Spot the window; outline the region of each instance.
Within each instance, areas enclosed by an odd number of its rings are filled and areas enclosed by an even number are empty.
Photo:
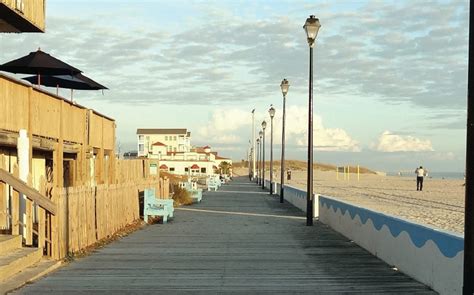
[[[174,167],[170,167],[169,170],[170,172],[174,172],[175,170],[175,168]]]
[[[173,149],[175,153],[177,150],[177,148],[175,147]]]
[[[206,173],[206,168],[204,167],[202,168],[201,169],[201,173]]]
[[[177,136],[174,136],[173,140],[176,141],[177,140]]]
[[[189,168],[187,167],[185,167],[185,172],[188,172],[189,170]]]
[[[165,141],[168,141],[168,136],[165,136]]]
[[[139,152],[144,152],[144,144],[139,144]]]
[[[143,135],[139,135],[138,137],[139,141],[143,141],[144,140],[144,136]]]

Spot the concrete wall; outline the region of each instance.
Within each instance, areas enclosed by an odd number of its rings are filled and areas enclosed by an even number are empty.
[[[387,263],[397,268],[402,272],[429,286],[441,294],[462,294],[463,261],[463,236],[432,228],[396,217],[380,213],[337,200],[326,196],[319,196],[319,220],[342,234]]]
[[[305,191],[288,185],[284,185],[284,200],[290,203],[304,212],[306,212],[307,202],[307,195],[306,191]],[[319,213],[318,201],[319,195],[315,194],[313,200],[313,215],[316,219],[318,217]],[[281,187],[279,183],[274,183],[273,188],[274,186],[274,193],[279,196],[280,193],[280,187]],[[265,187],[270,189],[270,184],[269,180],[265,180]]]
[[[463,236],[458,234],[436,229],[397,217],[370,210],[347,203],[328,196],[316,195],[315,200],[316,204],[314,216],[319,217],[319,221],[328,225],[333,229],[350,239],[369,252],[413,278],[429,286],[441,294],[462,294],[462,288],[464,245]],[[306,192],[285,184],[284,196],[286,201],[305,212],[306,212]],[[276,194],[280,193],[280,185],[276,184]],[[265,187],[269,188],[269,181],[265,180]]]

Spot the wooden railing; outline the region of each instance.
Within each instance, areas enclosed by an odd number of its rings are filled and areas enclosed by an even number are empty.
[[[140,218],[139,195],[145,188],[155,188],[157,198],[166,199],[170,197],[168,178],[159,178],[159,175],[149,175],[148,168],[150,164],[148,160],[126,160],[117,162],[120,168],[116,171],[122,171],[115,184],[104,184],[96,186],[83,186],[63,188],[54,188],[43,180],[39,181],[41,189],[36,190],[18,178],[18,169],[16,164],[8,166],[13,173],[8,172],[3,160],[0,163],[0,179],[0,230],[4,229],[4,233],[16,235],[22,233],[21,227],[25,228],[27,234],[24,238],[24,244],[43,248],[45,255],[58,259],[65,258],[68,254],[77,252],[111,235]],[[20,202],[21,194],[27,195],[26,214],[26,224],[20,217]],[[5,204],[5,200],[10,200],[10,205]]]
[[[9,212],[5,210],[7,206],[0,206],[3,214],[2,223],[9,217],[11,233],[13,235],[18,235],[21,231],[24,237],[26,245],[33,245],[36,237],[36,245],[46,248],[47,253],[51,253],[51,238],[52,234],[51,229],[51,221],[53,216],[57,214],[57,206],[48,198],[18,178],[18,170],[15,165],[13,175],[0,167],[0,202],[5,202],[6,198],[3,194],[5,191],[5,185],[8,185],[13,191]],[[21,218],[20,213],[20,194],[24,195],[27,199],[25,202],[25,219]],[[34,226],[34,210],[37,204],[36,225],[36,229]],[[22,231],[19,230],[22,226]]]

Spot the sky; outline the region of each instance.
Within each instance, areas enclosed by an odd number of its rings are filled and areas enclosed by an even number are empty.
[[[319,17],[321,25],[314,50],[314,161],[342,165],[360,165],[382,171],[411,171],[421,164],[430,171],[464,171],[467,87],[468,37],[468,1],[294,1],[186,1],[48,0],[46,10],[46,32],[42,34],[0,34],[0,64],[22,56],[39,48],[80,69],[87,75],[111,89],[104,92],[75,91],[74,99],[77,103],[94,109],[116,120],[118,149],[122,152],[136,150],[136,128],[188,128],[192,133],[192,143],[196,145],[210,145],[214,151],[238,161],[246,157],[252,135],[252,109],[255,109],[256,132],[264,119],[269,124],[266,133],[267,152],[270,148],[270,121],[268,110],[271,104],[277,109],[274,121],[274,158],[279,159],[281,151],[282,94],[279,85],[284,77],[290,82],[286,107],[286,158],[305,160],[307,155],[307,133],[309,50],[302,25],[310,14]],[[69,91],[63,90],[60,94],[69,98]]]

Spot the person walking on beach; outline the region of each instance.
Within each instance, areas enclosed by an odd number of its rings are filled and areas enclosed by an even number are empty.
[[[427,174],[427,171],[421,166],[415,170],[415,174],[417,175],[417,191],[422,191],[423,186],[423,182],[424,178]]]

